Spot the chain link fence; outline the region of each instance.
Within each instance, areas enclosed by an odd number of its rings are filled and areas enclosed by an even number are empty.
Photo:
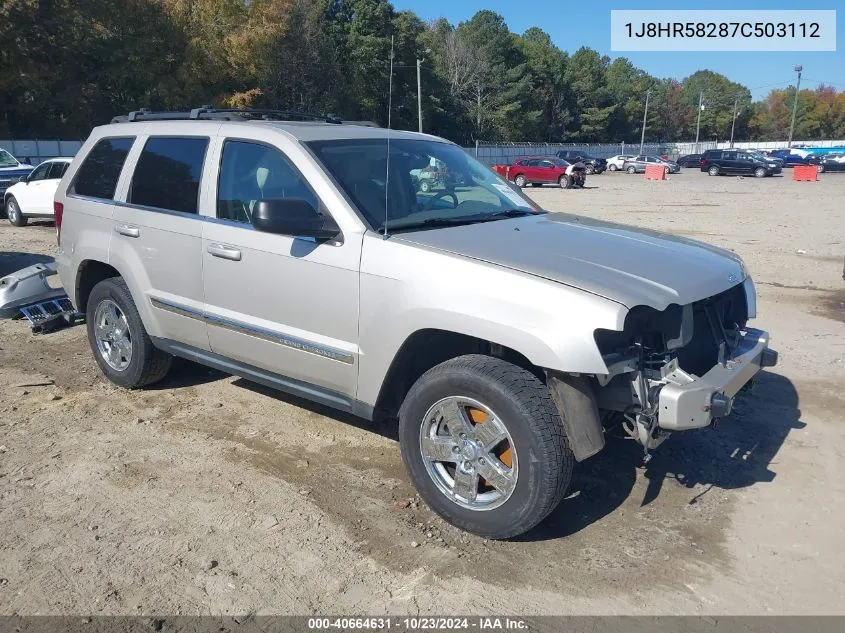
[[[20,161],[36,165],[48,159],[60,157],[73,157],[78,152],[82,145],[82,141],[38,140],[0,140],[0,148],[4,149]]]
[[[540,143],[524,142],[502,143],[480,141],[473,147],[464,147],[466,151],[488,166],[500,164],[509,166],[515,158],[527,156],[553,156],[559,151],[576,151],[584,153],[595,158],[608,158],[618,155],[636,155],[640,153],[640,145],[636,143],[606,143],[600,144],[578,143]],[[730,148],[767,150],[787,148],[787,141],[744,142],[712,141],[659,143],[647,143],[643,145],[643,154],[659,156],[665,154],[671,159],[690,154],[699,154],[709,149],[726,149]],[[793,141],[792,148],[807,147],[845,147],[845,141],[835,140],[823,141]]]
[[[608,158],[618,155],[636,155],[640,153],[640,144],[618,143],[593,144],[585,143],[533,143],[529,142],[509,143],[478,142],[476,146],[463,148],[469,153],[488,166],[499,164],[508,165],[516,158],[526,156],[553,156],[560,151],[575,151],[586,154],[595,158]],[[665,154],[672,158],[680,155],[676,148],[676,144],[666,143],[645,143],[643,147],[643,154],[659,156]],[[715,143],[711,144],[700,143],[701,151],[715,146]]]

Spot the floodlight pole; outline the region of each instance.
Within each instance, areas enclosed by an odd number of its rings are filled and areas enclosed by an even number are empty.
[[[699,150],[699,138],[700,126],[701,112],[703,108],[702,104],[703,102],[703,91],[700,91],[699,99],[698,112],[696,134],[696,139],[695,143],[696,153],[700,153]]]
[[[794,71],[798,72],[796,90],[793,105],[790,128],[787,148],[790,148],[792,142],[798,102],[798,97],[800,89],[801,73],[804,68],[800,65],[794,66]]]
[[[649,99],[651,90],[649,89],[646,93],[645,112],[644,110],[643,124],[641,134],[641,141],[639,151],[639,155],[643,155],[644,142],[644,138],[646,126],[647,115],[648,111]]]

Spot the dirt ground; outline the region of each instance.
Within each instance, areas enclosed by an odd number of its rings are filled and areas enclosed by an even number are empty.
[[[667,182],[646,182],[641,175],[607,174],[590,178],[586,190],[528,189],[543,206],[682,234],[730,248],[743,255],[758,285],[758,327],[769,330],[782,360],[716,429],[674,436],[662,446],[646,470],[639,467],[642,452],[631,443],[615,439],[603,453],[578,466],[568,498],[542,526],[517,541],[493,542],[466,535],[444,524],[415,497],[402,466],[393,426],[374,426],[181,361],[166,382],[146,391],[126,392],[104,382],[91,356],[83,326],[35,337],[23,321],[0,323],[0,614],[780,614],[845,614],[845,552],[841,539],[845,516],[845,281],[841,278],[845,251],[845,174],[827,174],[818,183],[795,183],[789,178],[712,178],[687,169]],[[17,228],[0,224],[0,276],[53,253],[56,235],[50,223]]]

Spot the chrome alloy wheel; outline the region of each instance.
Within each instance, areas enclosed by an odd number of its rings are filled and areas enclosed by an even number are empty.
[[[94,335],[98,350],[105,362],[113,369],[117,371],[124,371],[130,364],[132,357],[132,350],[131,335],[126,317],[118,305],[110,299],[106,299],[98,305],[95,312]]]
[[[425,415],[420,431],[420,450],[426,470],[442,494],[459,506],[476,511],[490,510],[500,506],[508,500],[515,489],[518,475],[518,461],[511,436],[504,424],[496,414],[483,404],[471,398],[456,396],[442,399],[433,405]]]

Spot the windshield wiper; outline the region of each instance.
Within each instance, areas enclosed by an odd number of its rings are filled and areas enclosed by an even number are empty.
[[[424,228],[434,228],[444,226],[455,226],[486,222],[509,218],[522,217],[528,215],[534,215],[535,212],[526,210],[514,209],[509,209],[490,214],[478,214],[469,216],[453,217],[440,217],[430,218],[412,223],[402,224],[398,224],[392,227],[388,225],[388,230],[397,231]]]
[[[529,215],[533,215],[547,213],[544,211],[531,211],[523,209],[506,209],[508,210],[499,211],[495,213],[485,215],[484,219],[488,218],[493,219],[523,217]]]
[[[430,218],[416,222],[399,224],[392,226],[388,226],[388,230],[395,231],[400,231],[409,229],[426,228],[442,226],[453,226],[478,222],[480,218],[476,216],[463,216],[465,217],[447,218]]]

